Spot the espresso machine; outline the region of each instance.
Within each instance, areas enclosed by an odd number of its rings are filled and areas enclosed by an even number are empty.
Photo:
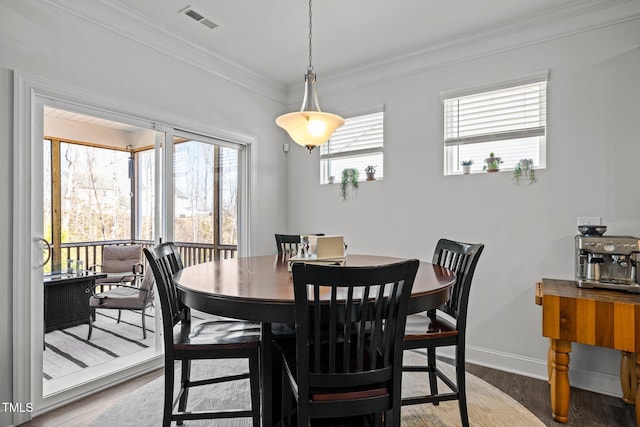
[[[627,236],[578,235],[575,238],[576,268],[576,279],[578,287],[585,288],[595,288],[621,290],[634,293],[640,293],[640,287],[638,273],[636,266],[640,257],[640,241],[637,237]]]

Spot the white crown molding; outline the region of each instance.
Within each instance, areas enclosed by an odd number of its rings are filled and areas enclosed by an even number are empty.
[[[116,1],[110,0],[44,0],[49,3],[64,10],[166,54],[186,62],[194,66],[241,86],[257,92],[269,98],[282,103],[286,101],[286,87],[276,81],[266,78],[258,73],[202,47],[168,30],[156,22],[140,15]]]
[[[515,20],[483,32],[470,33],[462,36],[437,42],[420,50],[406,53],[344,72],[325,75],[321,82],[323,95],[336,93],[392,79],[443,66],[479,58],[627,21],[640,19],[640,0],[577,0],[569,4],[532,16],[525,20]],[[287,86],[279,83],[171,32],[156,22],[141,16],[115,0],[44,0],[53,5],[190,64],[246,88],[285,104],[295,103],[301,95],[300,85],[293,83]]]
[[[508,51],[598,28],[633,20],[640,19],[640,0],[584,0],[531,17],[526,20],[514,21],[481,33],[472,33],[455,38],[441,41],[420,50],[411,52],[344,72],[327,76],[322,79],[322,95],[332,94],[417,73],[423,71]],[[290,87],[290,100],[300,96],[295,87]]]

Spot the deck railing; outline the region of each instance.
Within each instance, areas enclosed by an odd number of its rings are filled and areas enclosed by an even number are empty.
[[[48,266],[53,271],[66,268],[68,259],[76,262],[81,259],[84,265],[87,269],[95,265],[100,265],[102,261],[102,255],[104,247],[108,245],[124,245],[139,244],[145,247],[150,247],[154,245],[154,241],[142,240],[113,240],[109,241],[101,241],[79,242],[63,243],[61,246],[61,266],[57,267]],[[220,245],[201,243],[175,242],[181,254],[185,267],[201,263],[219,259],[235,258],[237,255],[237,245]]]

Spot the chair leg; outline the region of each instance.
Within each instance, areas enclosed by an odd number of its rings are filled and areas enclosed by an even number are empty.
[[[145,306],[142,310],[142,323],[141,321],[142,326],[143,336],[143,340],[146,339],[146,325],[145,321],[146,317],[146,308]]]
[[[287,427],[292,425],[292,414],[293,410],[292,399],[292,393],[285,369],[282,369],[281,376],[281,409],[282,425],[287,426]]]
[[[430,389],[431,395],[438,395],[437,375],[435,370],[436,368],[436,349],[429,347],[427,350],[427,358],[428,370]],[[434,400],[432,405],[439,405],[439,400]]]
[[[95,320],[95,308],[92,307],[90,310],[89,318],[89,322],[88,324],[89,326],[88,331],[88,335],[87,340],[88,342],[91,338],[92,332],[92,324]]]
[[[191,360],[187,359],[188,360],[182,360],[181,365],[181,390],[180,390],[182,394],[179,401],[178,408],[178,412],[184,412],[186,409],[188,397],[191,366]],[[181,420],[177,422],[177,425],[182,425],[183,421]]]
[[[463,427],[469,427],[469,421],[467,408],[466,393],[465,364],[465,355],[464,348],[458,349],[456,357],[456,380],[458,391],[458,399],[461,421]]]
[[[118,314],[117,323],[120,323],[121,317],[121,309],[118,309]]]
[[[254,351],[249,358],[250,387],[251,391],[251,403],[253,426],[256,427],[260,427],[261,419],[260,390],[260,385],[259,356],[258,351]]]
[[[165,361],[165,384],[164,395],[163,418],[163,427],[170,427],[171,423],[173,402],[174,376],[174,365],[173,361]]]

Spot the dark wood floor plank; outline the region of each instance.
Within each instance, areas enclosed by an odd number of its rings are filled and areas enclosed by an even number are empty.
[[[493,385],[512,397],[536,415],[545,425],[557,427],[563,426],[588,427],[630,427],[635,426],[635,407],[623,403],[622,399],[591,392],[579,389],[571,388],[569,416],[569,422],[565,424],[558,423],[553,420],[551,413],[549,384],[545,381],[471,364],[466,364],[467,371]]]

